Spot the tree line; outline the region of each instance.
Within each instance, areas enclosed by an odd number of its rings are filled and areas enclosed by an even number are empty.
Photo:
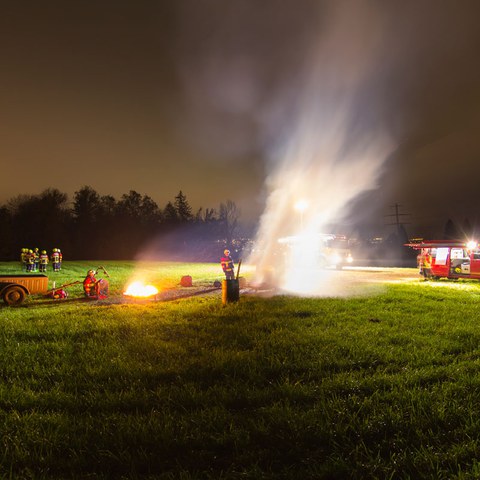
[[[44,249],[61,248],[65,259],[101,259],[134,259],[143,249],[147,249],[153,257],[158,259],[209,260],[217,259],[224,246],[231,247],[235,240],[240,212],[235,203],[229,199],[217,208],[201,208],[194,213],[185,194],[181,191],[161,209],[151,197],[132,190],[117,199],[110,195],[101,195],[88,185],[73,193],[73,201],[69,201],[68,195],[54,188],[49,188],[37,195],[19,195],[0,207],[0,259],[5,260],[15,260],[19,258],[21,248],[39,248]]]

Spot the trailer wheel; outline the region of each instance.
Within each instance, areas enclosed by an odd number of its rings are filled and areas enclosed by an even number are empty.
[[[14,305],[18,305],[22,303],[26,296],[25,292],[21,287],[17,286],[11,286],[6,289],[3,294],[3,299],[6,304],[10,306]]]

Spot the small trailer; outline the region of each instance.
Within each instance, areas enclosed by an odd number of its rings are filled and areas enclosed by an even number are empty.
[[[21,275],[0,275],[0,296],[7,305],[18,305],[23,302],[27,295],[34,294],[46,294],[48,289],[48,279],[47,275],[41,274],[23,274]]]

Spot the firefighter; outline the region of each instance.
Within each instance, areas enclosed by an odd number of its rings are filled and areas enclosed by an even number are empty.
[[[39,266],[40,272],[46,272],[47,270],[47,266],[49,262],[49,258],[47,253],[46,250],[42,250],[40,255],[39,258]]]
[[[21,251],[20,259],[21,261],[21,266],[23,271],[27,271],[27,267],[28,249],[26,248],[22,248]]]
[[[52,253],[50,257],[52,264],[53,270],[54,272],[58,272],[60,269],[60,256],[57,248],[53,248]]]
[[[234,263],[232,258],[230,255],[230,250],[226,249],[225,248],[223,257],[221,259],[221,263],[222,269],[225,274],[227,280],[231,280],[235,278],[234,275]]]
[[[96,297],[97,295],[97,285],[98,283],[96,278],[95,277],[95,273],[97,273],[93,270],[88,270],[87,274],[83,282],[83,286],[85,295],[87,297]]]
[[[57,247],[57,252],[59,256],[58,265],[58,271],[60,271],[62,267],[63,255],[60,249],[58,248]]]
[[[34,263],[35,259],[33,250],[29,249],[26,255],[26,261],[27,263],[26,268],[27,272],[33,272],[34,270]]]
[[[429,251],[427,250],[424,255],[423,257],[422,268],[422,272],[424,277],[424,281],[430,280],[432,276],[431,273],[432,261],[432,257]]]
[[[39,249],[37,246],[34,250],[33,255],[34,253],[34,270],[35,272],[39,271],[39,258],[40,256]]]
[[[109,285],[107,280],[102,278],[97,280],[95,276],[97,272],[93,270],[88,270],[87,275],[84,280],[83,283],[84,292],[86,297],[97,299],[105,299],[108,295],[109,289]]]
[[[423,250],[417,255],[416,259],[417,263],[417,267],[419,270],[419,274],[422,275],[423,275],[423,258],[424,252]]]

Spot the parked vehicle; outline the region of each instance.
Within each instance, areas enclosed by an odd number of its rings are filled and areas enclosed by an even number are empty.
[[[46,294],[48,287],[48,277],[44,274],[23,274],[19,275],[0,275],[0,296],[7,305],[18,305],[23,302],[27,295],[34,294]]]
[[[424,256],[429,252],[432,258],[431,273],[432,278],[437,279],[442,278],[457,279],[461,278],[470,279],[480,279],[480,249],[477,242],[469,242],[442,240],[430,240],[417,243],[407,244],[409,246],[420,251],[418,257],[418,262],[420,269],[423,262]]]
[[[314,256],[317,266],[325,268],[340,268],[352,264],[353,260],[352,254],[350,249],[349,240],[344,235],[324,234],[321,233],[312,235],[284,237],[277,240],[283,248],[283,253],[287,252],[291,249],[298,248],[302,249],[307,256]]]
[[[340,235],[324,235],[323,242],[323,249],[322,251],[325,265],[337,268],[341,268],[353,264],[353,258],[350,247],[350,243],[346,236]]]

